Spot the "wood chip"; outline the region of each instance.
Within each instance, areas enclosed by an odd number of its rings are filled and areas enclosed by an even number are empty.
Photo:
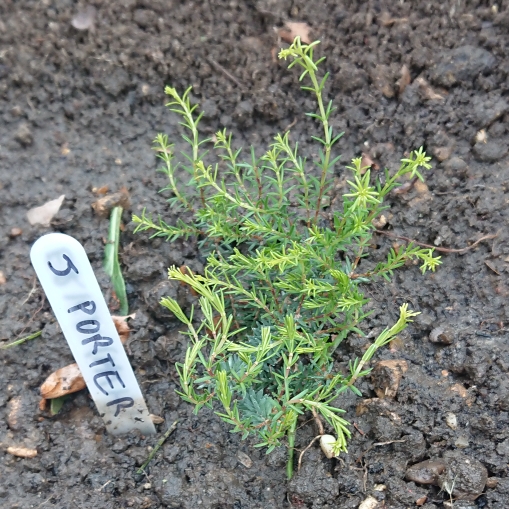
[[[33,458],[37,456],[37,451],[36,449],[32,449],[21,447],[16,447],[12,446],[7,448],[7,453],[8,453],[14,456],[24,458]]]

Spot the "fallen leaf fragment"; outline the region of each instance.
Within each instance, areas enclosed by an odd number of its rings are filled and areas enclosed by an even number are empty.
[[[161,424],[165,422],[165,419],[159,416],[152,414],[149,415],[149,416],[153,423],[156,424]]]
[[[62,195],[58,198],[50,201],[41,206],[30,209],[27,213],[28,220],[31,225],[35,225],[39,224],[48,227],[50,223],[53,218],[58,212],[65,198],[65,195]]]
[[[368,153],[362,153],[361,162],[361,173],[365,173],[366,169],[371,169],[375,170],[375,171],[380,169],[380,167],[373,159]]]
[[[310,44],[311,40],[309,35],[311,28],[307,23],[303,22],[286,22],[284,26],[276,30],[279,37],[284,41],[291,44],[297,36],[300,37],[301,42],[305,44]]]
[[[129,194],[128,190],[124,186],[119,192],[107,195],[99,199],[92,203],[92,207],[96,213],[98,215],[102,217],[108,217],[110,213],[113,208],[119,206],[124,209],[128,209],[130,205],[130,201]]]
[[[7,453],[8,453],[14,456],[24,458],[33,458],[37,456],[37,450],[35,449],[30,449],[22,447],[16,447],[12,446],[7,448]]]
[[[84,389],[86,385],[78,365],[75,363],[59,369],[51,374],[45,381],[40,388],[41,396],[46,399],[58,398],[64,395],[73,393]]]
[[[136,312],[126,316],[122,316],[112,315],[113,322],[119,335],[122,344],[125,344],[129,336],[131,330],[128,325],[127,319],[134,319],[136,316]]]
[[[59,369],[52,373],[48,377],[42,385],[40,389],[41,395],[43,399],[52,399],[61,397],[65,395],[80,391],[86,387],[85,381],[77,364],[75,363]],[[125,344],[129,336],[130,330],[125,319],[135,317],[135,313],[127,316],[112,316],[112,318],[122,343]]]

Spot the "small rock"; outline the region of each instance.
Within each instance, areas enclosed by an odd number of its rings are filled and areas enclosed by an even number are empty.
[[[336,441],[336,438],[334,436],[325,434],[327,435],[322,435],[320,439],[320,446],[323,452],[328,459],[329,459],[333,458],[337,456],[333,451],[333,445]]]
[[[80,11],[73,17],[71,21],[71,25],[76,29],[82,31],[90,30],[90,32],[94,32],[94,26],[95,22],[96,10],[94,6],[88,4],[84,9]]]
[[[497,487],[499,480],[498,478],[494,477],[489,477],[486,482],[486,487],[490,489]]]
[[[497,445],[496,449],[497,453],[503,456],[509,457],[509,439],[506,439],[506,440]]]
[[[458,157],[452,157],[451,159],[447,160],[447,161],[444,165],[445,169],[459,174],[464,174],[466,171],[468,166],[466,162],[462,159]]]
[[[5,275],[3,271],[0,271],[0,285],[2,285],[6,284],[7,280]]]
[[[374,84],[382,93],[386,98],[390,98],[394,97],[395,93],[393,85],[392,72],[390,67],[383,65],[377,65],[371,73],[371,78]]]
[[[447,465],[445,472],[439,478],[439,484],[440,488],[458,500],[474,501],[483,491],[488,477],[486,467],[478,460],[467,456],[457,451],[447,451],[443,458]]]
[[[370,496],[364,500],[359,506],[358,509],[377,509],[380,507],[379,502],[376,498]]]
[[[16,141],[20,143],[22,146],[27,147],[33,144],[33,136],[30,128],[27,123],[22,123],[19,127],[15,133],[14,137]]]
[[[454,342],[454,333],[449,327],[445,326],[441,326],[434,328],[431,332],[429,336],[430,341],[434,343],[439,343],[443,344],[450,345]]]
[[[139,27],[144,29],[154,27],[157,25],[157,16],[155,12],[147,9],[137,9],[134,11],[133,20]]]
[[[20,228],[14,227],[10,230],[9,237],[14,238],[19,236],[22,235],[22,231]]]
[[[407,470],[405,476],[406,479],[420,484],[438,484],[438,477],[446,470],[446,463],[442,460],[427,460],[411,466]]]
[[[11,430],[17,431],[21,429],[22,409],[22,400],[21,396],[16,396],[9,400],[7,407],[8,411],[7,422],[8,425]]]
[[[448,427],[450,427],[452,430],[456,430],[458,425],[457,422],[457,418],[455,414],[451,412],[448,412],[445,417],[445,421]]]
[[[376,364],[371,374],[371,380],[375,387],[375,392],[379,398],[387,398],[394,399],[397,393],[402,376],[408,369],[408,363],[404,360],[384,360],[386,361],[381,361]]]
[[[468,447],[469,446],[469,442],[467,437],[463,435],[460,435],[456,440],[454,445],[459,449],[464,449]]]
[[[480,74],[487,74],[495,68],[497,62],[494,56],[483,48],[465,45],[446,52],[442,54],[441,61],[431,70],[431,80],[440,86],[449,87],[459,82],[471,82]]]
[[[239,103],[235,109],[233,114],[233,118],[242,126],[246,126],[252,123],[252,118],[254,109],[253,105],[251,101],[246,100]]]
[[[495,162],[503,158],[508,152],[508,148],[507,144],[500,141],[488,141],[484,142],[476,142],[473,148],[473,152],[475,156],[479,161],[486,162]]]
[[[451,155],[452,151],[452,146],[447,146],[449,147],[439,147],[434,150],[434,154],[437,160],[441,162],[442,162],[448,159]]]

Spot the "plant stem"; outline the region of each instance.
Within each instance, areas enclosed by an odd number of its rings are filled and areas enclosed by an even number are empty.
[[[287,434],[288,440],[288,451],[287,472],[287,476],[288,480],[292,479],[294,467],[293,462],[294,464],[294,450],[296,431],[297,418],[297,414],[296,414],[292,423],[291,424]]]

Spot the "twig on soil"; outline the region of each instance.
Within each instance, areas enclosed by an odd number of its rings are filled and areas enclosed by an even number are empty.
[[[220,64],[210,57],[206,57],[206,59],[211,65],[224,74],[226,78],[227,78],[239,87],[239,88],[244,89],[246,88],[238,79],[231,74],[223,67]]]
[[[301,453],[299,456],[298,463],[298,472],[299,472],[301,467],[302,461],[303,456],[307,450],[311,447],[316,440],[321,438],[322,435],[317,435],[319,436],[314,437],[308,445]]]
[[[297,121],[297,117],[295,117],[293,121],[284,129],[284,132],[286,132],[290,130],[290,129],[296,125]]]
[[[32,288],[29,293],[25,300],[22,302],[21,306],[28,302],[28,301],[35,292],[36,290],[37,284],[37,280],[34,276],[34,282]]]
[[[319,434],[320,436],[325,434],[323,424],[315,408],[312,408],[312,410],[313,416],[318,428]]]
[[[137,470],[136,474],[143,474],[146,468],[157,452],[161,447],[167,439],[175,430],[177,426],[178,421],[175,421],[169,428],[165,433],[162,438],[158,441],[155,447],[153,448],[144,464]]]
[[[362,431],[354,421],[353,424],[353,425],[356,430],[363,436],[365,436],[365,432]]]
[[[394,441],[390,441],[378,443],[374,443],[355,460],[355,463],[359,462],[369,451],[376,447],[388,445],[395,443],[404,443],[407,441],[405,440],[392,440]]]
[[[396,235],[382,230],[376,229],[375,232],[386,236],[418,245],[424,247],[431,248],[437,251],[447,253],[462,253],[472,249],[477,246],[480,242],[498,237],[498,233],[484,236],[479,239],[469,246],[462,248],[458,249],[452,248],[443,248],[428,244],[417,241],[408,237]]]

